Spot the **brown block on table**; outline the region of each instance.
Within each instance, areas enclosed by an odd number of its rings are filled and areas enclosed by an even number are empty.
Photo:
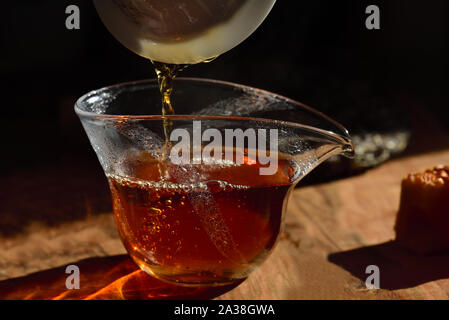
[[[429,169],[422,173],[413,173],[408,175],[402,182],[402,186],[400,206],[396,221],[395,229],[396,233],[396,240],[405,247],[419,254],[426,254],[449,250],[449,166],[439,166],[432,169]]]

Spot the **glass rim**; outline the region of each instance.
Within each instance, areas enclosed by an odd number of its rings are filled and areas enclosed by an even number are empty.
[[[169,120],[221,120],[244,121],[254,121],[275,124],[280,124],[293,127],[302,128],[326,134],[338,139],[347,142],[350,138],[349,131],[340,123],[323,113],[303,103],[276,93],[266,90],[227,81],[204,78],[188,77],[180,77],[173,80],[176,82],[184,81],[191,82],[215,84],[238,88],[243,90],[261,93],[267,95],[286,101],[315,114],[325,120],[330,122],[342,131],[339,133],[300,123],[272,119],[240,116],[214,115],[184,115],[180,114],[172,115],[132,115],[122,114],[118,115],[107,114],[103,114],[82,110],[81,105],[90,97],[95,96],[113,89],[136,86],[137,85],[157,83],[158,79],[147,79],[123,82],[103,87],[99,89],[93,90],[81,96],[76,102],[74,108],[76,113],[80,116],[98,120],[150,120],[154,121]]]

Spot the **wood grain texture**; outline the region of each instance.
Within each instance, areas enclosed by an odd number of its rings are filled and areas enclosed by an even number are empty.
[[[292,194],[285,217],[285,227],[276,248],[268,260],[245,281],[237,287],[218,297],[218,299],[449,299],[449,255],[422,257],[412,255],[395,244],[393,227],[399,203],[400,181],[408,172],[426,169],[440,163],[449,164],[449,149],[425,154],[396,159],[361,175],[329,183],[296,189]],[[22,277],[19,282],[0,281],[0,297],[26,298],[13,291],[21,288],[17,284],[30,285],[30,279],[43,279],[29,274],[66,265],[91,257],[110,257],[125,253],[116,231],[112,215],[108,214],[89,216],[85,219],[50,227],[31,224],[24,233],[3,239],[0,243],[0,280]],[[379,265],[381,274],[381,290],[369,290],[364,286],[365,268],[370,264]],[[58,286],[63,290],[63,278],[60,274],[62,269],[54,269],[58,274],[52,284],[52,294],[57,296]],[[38,283],[35,287],[45,291],[46,283]],[[29,298],[46,296],[27,293]],[[109,295],[108,298],[123,298],[123,295]],[[129,272],[131,267],[127,264],[125,269]],[[149,290],[140,286],[138,290]],[[101,288],[94,288],[95,293]]]

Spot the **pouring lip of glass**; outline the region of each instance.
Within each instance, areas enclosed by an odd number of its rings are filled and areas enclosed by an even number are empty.
[[[169,120],[220,120],[251,121],[260,122],[275,125],[281,125],[303,129],[323,134],[330,137],[334,138],[342,144],[343,151],[347,153],[347,156],[352,157],[353,147],[351,139],[348,130],[338,122],[321,112],[307,105],[292,99],[269,91],[227,81],[203,78],[185,77],[179,77],[174,81],[182,81],[222,85],[237,88],[245,91],[256,92],[271,96],[280,99],[298,106],[312,113],[326,121],[332,124],[342,132],[340,134],[333,131],[322,129],[312,126],[299,123],[286,121],[263,118],[239,116],[217,115],[125,115],[114,115],[97,113],[83,110],[82,107],[89,98],[100,95],[105,92],[120,88],[136,86],[137,85],[157,83],[157,79],[147,79],[135,81],[124,82],[108,86],[95,90],[90,91],[79,98],[75,104],[75,111],[78,116],[98,120],[150,120],[154,121]]]

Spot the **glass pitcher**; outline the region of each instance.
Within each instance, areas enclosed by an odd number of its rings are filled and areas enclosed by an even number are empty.
[[[182,285],[210,286],[227,284],[244,279],[267,258],[277,242],[290,193],[298,182],[313,169],[331,156],[342,154],[351,158],[353,147],[348,132],[343,126],[321,113],[296,101],[262,90],[216,80],[178,78],[175,83],[172,99],[177,115],[160,116],[160,94],[157,81],[151,80],[121,84],[90,92],[79,99],[75,109],[108,179],[112,196],[114,216],[120,236],[128,252],[141,269],[162,280]]]

